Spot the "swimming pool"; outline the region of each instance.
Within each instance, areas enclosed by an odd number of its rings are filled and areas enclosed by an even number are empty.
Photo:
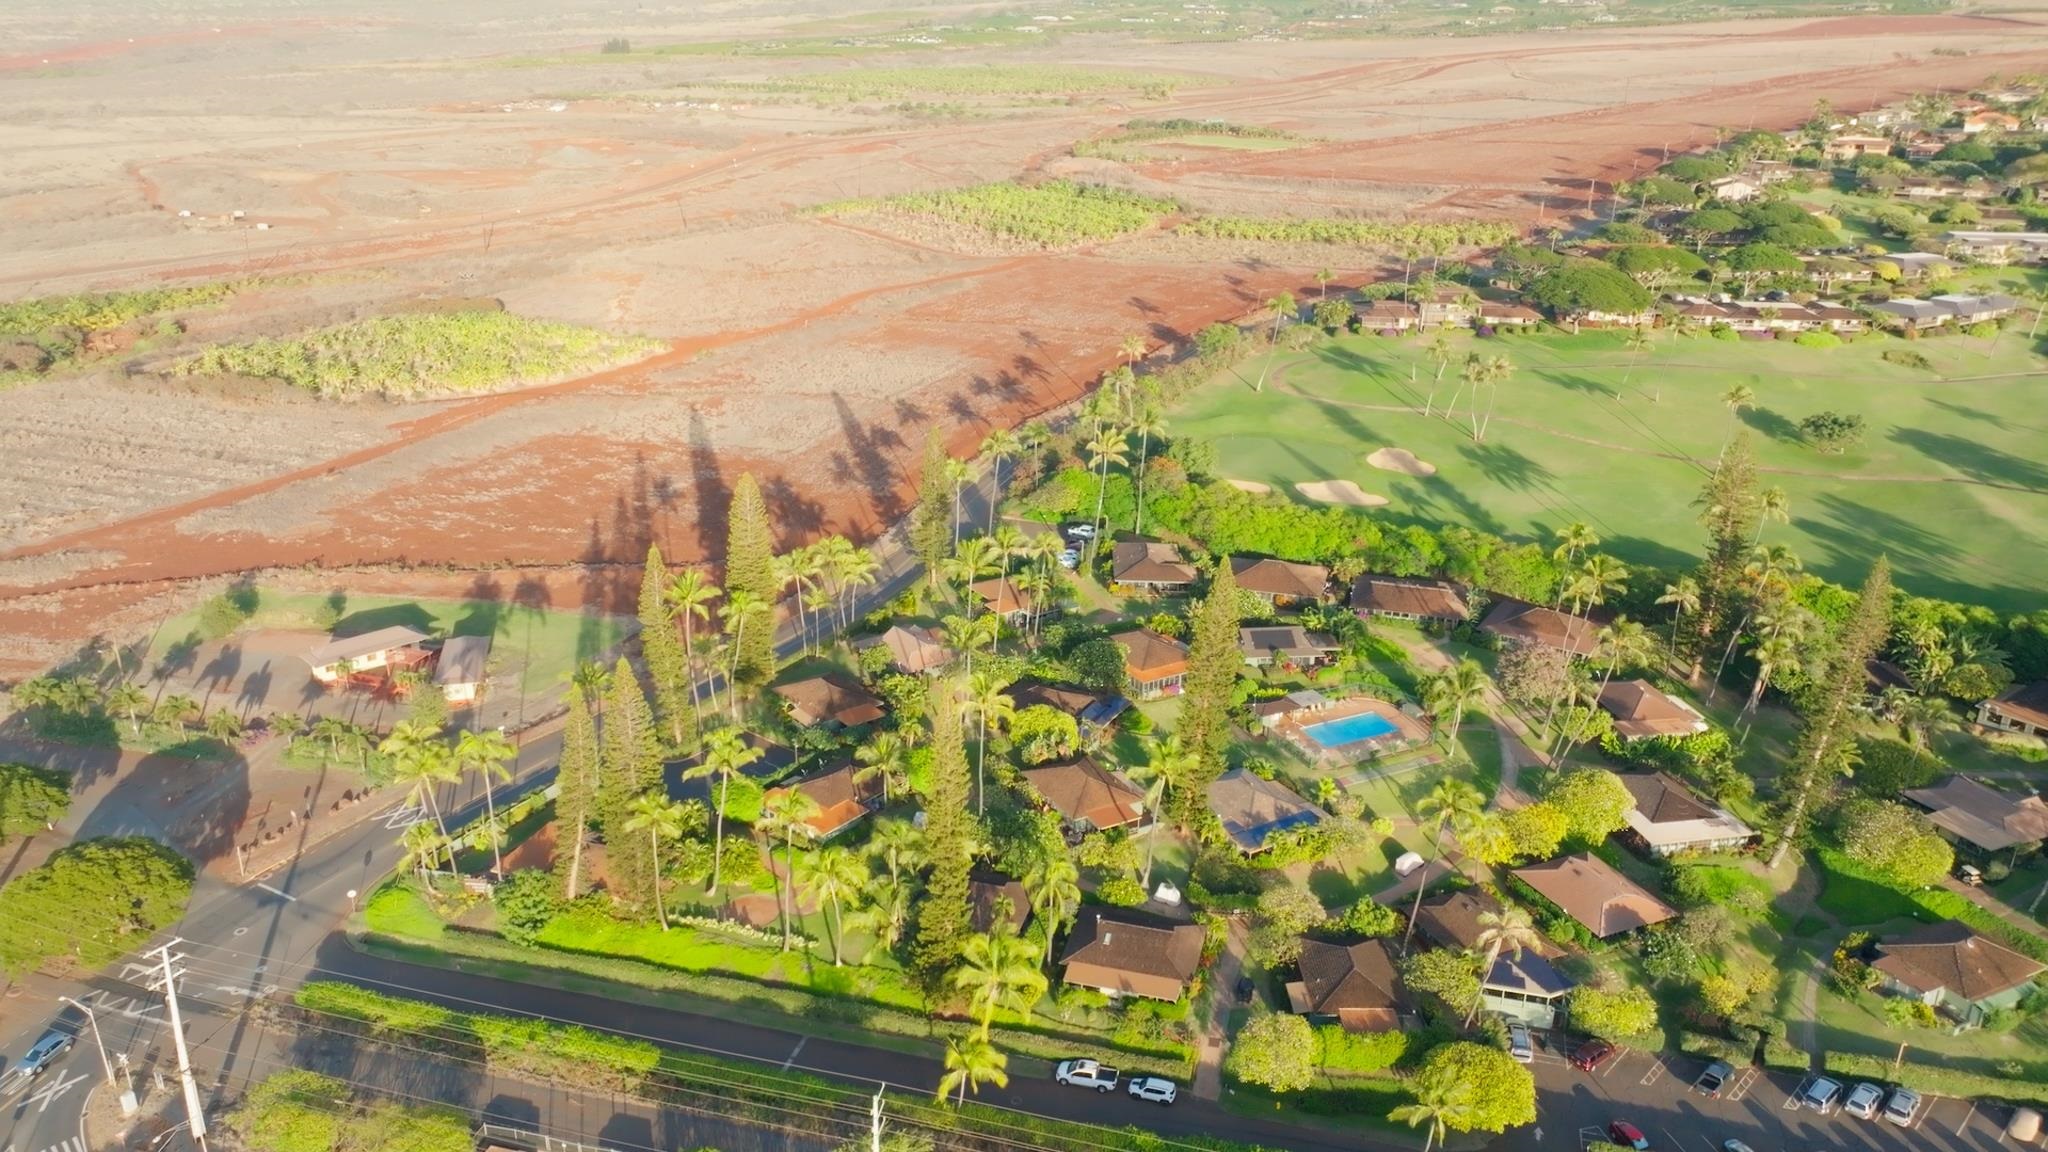
[[[1361,741],[1377,738],[1397,733],[1399,727],[1390,720],[1376,712],[1367,712],[1307,726],[1303,730],[1308,737],[1324,748],[1336,748]]]

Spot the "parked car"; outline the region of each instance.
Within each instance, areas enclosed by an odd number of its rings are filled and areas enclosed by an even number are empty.
[[[1600,1039],[1591,1039],[1580,1045],[1570,1058],[1570,1063],[1581,1071],[1593,1072],[1615,1055],[1618,1050],[1611,1043]]]
[[[1092,1088],[1100,1092],[1108,1092],[1116,1088],[1120,1075],[1117,1069],[1103,1066],[1091,1059],[1061,1061],[1056,1067],[1055,1078],[1059,1084]]]
[[[1884,1092],[1878,1085],[1866,1082],[1856,1085],[1849,1093],[1844,1102],[1842,1110],[1847,1114],[1862,1119],[1870,1119],[1875,1116],[1884,1098]]]
[[[1062,569],[1073,570],[1078,567],[1080,560],[1080,554],[1077,550],[1069,548],[1061,551],[1056,558]]]
[[[1640,1129],[1628,1122],[1616,1119],[1608,1125],[1608,1134],[1613,1143],[1642,1152],[1646,1152],[1650,1147],[1649,1141]]]
[[[1896,1125],[1903,1127],[1911,1127],[1922,1099],[1916,1091],[1901,1087],[1892,1090],[1889,1098],[1884,1107],[1884,1118]]]
[[[1842,1090],[1840,1083],[1825,1077],[1814,1077],[1800,1093],[1798,1098],[1801,1106],[1813,1109],[1825,1114],[1840,1095]]]
[[[77,1036],[52,1026],[32,1045],[8,1075],[8,1080],[14,1082],[28,1081],[37,1077],[73,1046]]]
[[[1173,1104],[1177,1097],[1177,1086],[1170,1080],[1153,1076],[1138,1076],[1128,1082],[1128,1092],[1131,1097],[1144,1101],[1165,1105]]]
[[[1241,1004],[1248,1004],[1252,1002],[1256,989],[1256,984],[1250,976],[1240,976],[1235,985],[1236,1001]]]
[[[1693,1089],[1712,1098],[1717,1098],[1736,1071],[1727,1061],[1716,1060],[1707,1067],[1694,1082]]]
[[[1092,540],[1098,533],[1094,524],[1069,524],[1064,530],[1066,536],[1071,539],[1080,540]]]
[[[1533,1063],[1534,1051],[1532,1037],[1526,1025],[1519,1023],[1510,1023],[1508,1027],[1508,1051],[1515,1060],[1524,1063]]]

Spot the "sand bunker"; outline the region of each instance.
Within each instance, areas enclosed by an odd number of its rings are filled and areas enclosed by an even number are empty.
[[[1388,498],[1363,491],[1356,483],[1347,480],[1295,484],[1296,490],[1308,499],[1319,502],[1357,507],[1379,507],[1389,503]]]
[[[1366,463],[1377,469],[1415,477],[1433,476],[1437,471],[1436,466],[1420,459],[1407,450],[1399,448],[1381,448],[1366,456]]]
[[[1271,486],[1265,483],[1255,481],[1239,479],[1232,479],[1228,481],[1233,487],[1246,492],[1256,494],[1266,494],[1271,492]]]

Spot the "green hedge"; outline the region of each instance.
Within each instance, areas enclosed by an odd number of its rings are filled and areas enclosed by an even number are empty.
[[[2048,1065],[2036,1064],[2025,1069],[2022,1075],[2011,1077],[1993,1076],[1906,1061],[1897,1067],[1895,1075],[1892,1061],[1866,1054],[1828,1051],[1823,1053],[1824,1069],[1839,1076],[1892,1082],[1920,1091],[1970,1099],[1991,1099],[2019,1103],[2048,1104]]]
[[[1761,1052],[1762,1064],[1770,1070],[1804,1073],[1811,1069],[1812,1061],[1809,1053],[1785,1040],[1774,1037],[1765,1040]]]
[[[1410,1038],[1405,1032],[1355,1033],[1336,1025],[1325,1025],[1315,1028],[1318,1066],[1327,1073],[1360,1075],[1381,1072],[1395,1066],[1408,1053]]]
[[[1723,1037],[1688,1031],[1683,1031],[1678,1034],[1678,1049],[1686,1054],[1708,1060],[1726,1060],[1741,1067],[1753,1063],[1756,1054],[1754,1043],[1745,1043]]]
[[[352,985],[332,982],[313,982],[302,986],[295,995],[295,1003],[309,1011],[346,1018],[368,1024],[377,1031],[430,1034],[447,1039],[461,1035],[461,1021],[454,1011],[430,1003],[387,996]]]

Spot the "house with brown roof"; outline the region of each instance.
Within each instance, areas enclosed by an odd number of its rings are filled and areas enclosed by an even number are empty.
[[[326,685],[332,685],[352,675],[389,669],[393,671],[416,667],[430,659],[430,654],[421,646],[430,637],[415,629],[400,624],[352,636],[335,636],[309,651],[305,658],[315,679]]]
[[[1177,547],[1169,542],[1148,540],[1129,540],[1116,543],[1112,555],[1111,578],[1113,584],[1160,592],[1182,592],[1194,582],[1197,574],[1193,565],[1185,561]]]
[[[1127,909],[1086,905],[1078,911],[1061,958],[1063,982],[1117,996],[1130,995],[1171,1002],[1181,999],[1200,967],[1206,934],[1202,928]]]
[[[1508,302],[1482,301],[1478,306],[1477,321],[1482,325],[1497,328],[1522,328],[1540,324],[1543,315],[1535,309],[1523,304]]]
[[[972,927],[975,932],[985,934],[993,931],[998,921],[998,911],[1005,912],[1006,921],[1015,932],[1021,933],[1033,914],[1028,892],[1019,880],[999,872],[978,870],[970,876],[969,893]]]
[[[1430,294],[1415,301],[1422,326],[1440,325],[1467,325],[1473,319],[1478,303],[1477,295],[1463,287],[1438,287]]]
[[[1123,696],[1105,695],[1066,685],[1055,685],[1033,680],[1015,683],[1006,691],[1018,711],[1037,706],[1048,707],[1073,717],[1084,736],[1108,728],[1131,704]]]
[[[772,796],[794,789],[808,797],[816,807],[816,811],[804,819],[802,827],[813,840],[826,840],[851,827],[881,806],[881,786],[878,778],[856,781],[856,766],[849,761],[822,771],[788,785],[767,789],[764,796]]]
[[[1023,770],[1022,775],[1046,802],[1069,826],[1083,831],[1108,829],[1138,825],[1144,818],[1144,793],[1121,774],[1105,768],[1087,755]]]
[[[1035,600],[1029,592],[1017,586],[1008,576],[980,581],[970,585],[970,591],[977,596],[988,610],[1016,625],[1028,618],[1034,610]]]
[[[1266,850],[1273,835],[1294,828],[1310,826],[1320,822],[1322,814],[1314,805],[1283,785],[1256,775],[1243,768],[1236,768],[1225,773],[1208,785],[1209,808],[1217,817],[1224,832],[1243,854],[1253,855]]]
[[[1980,934],[1952,919],[1879,940],[1871,967],[1882,975],[1885,989],[1947,1011],[1965,1025],[1980,1025],[1988,1012],[2015,1006],[2047,966]]]
[[[1503,639],[1534,644],[1553,649],[1568,650],[1576,655],[1590,657],[1599,650],[1598,633],[1604,622],[1601,618],[1583,619],[1549,608],[1510,598],[1501,598],[1488,612],[1480,624],[1481,630]]]
[[[1289,717],[1319,712],[1329,707],[1331,701],[1315,689],[1301,689],[1278,698],[1254,701],[1251,705],[1252,714],[1259,719],[1263,727],[1274,728]]]
[[[1388,1032],[1402,1029],[1402,1016],[1412,1011],[1408,993],[1384,941],[1375,938],[1348,946],[1304,938],[1297,964],[1301,978],[1285,985],[1291,1011],[1315,1020],[1334,1021],[1350,1032]]]
[[[1706,732],[1708,722],[1686,702],[1665,693],[1647,680],[1609,681],[1598,697],[1598,705],[1613,718],[1614,732],[1624,741],[1664,737],[1680,737]]]
[[[1591,853],[1580,853],[1514,870],[1512,874],[1591,932],[1597,939],[1605,939],[1676,918],[1676,910]]]
[[[1229,563],[1239,587],[1260,597],[1277,606],[1320,602],[1328,592],[1329,572],[1325,566],[1254,557],[1231,557]]]
[[[492,645],[492,636],[451,636],[443,644],[435,664],[434,682],[450,705],[457,708],[465,707],[476,702],[486,679],[488,659]]]
[[[1892,147],[1892,140],[1885,136],[1850,134],[1843,134],[1830,139],[1823,147],[1824,156],[1829,160],[1849,161],[1864,155],[1887,155]]]
[[[1329,635],[1310,633],[1298,625],[1264,625],[1241,628],[1239,645],[1246,664],[1261,667],[1278,663],[1300,668],[1312,668],[1328,662],[1340,649],[1340,645]]]
[[[1981,703],[1976,722],[1987,727],[2048,738],[2048,680],[2022,685],[2016,685],[1994,699]]]
[[[1188,669],[1188,648],[1182,643],[1145,628],[1141,628],[1111,637],[1126,653],[1126,674],[1133,693],[1142,699],[1179,693]]]
[[[1379,299],[1366,302],[1357,309],[1356,313],[1361,331],[1394,332],[1407,332],[1419,323],[1419,315],[1415,306],[1405,301],[1390,299]]]
[[[1461,623],[1470,615],[1470,607],[1461,588],[1447,581],[1364,574],[1353,583],[1349,607],[1361,618],[1382,617],[1414,621],[1430,620],[1451,623]]]
[[[889,653],[889,666],[902,673],[920,675],[941,668],[952,661],[953,655],[928,628],[917,624],[905,625],[898,624],[859,645],[862,649],[880,647]]]
[[[1623,774],[1619,777],[1635,802],[1625,816],[1628,833],[1639,839],[1652,855],[1666,857],[1685,852],[1708,852],[1732,850],[1750,844],[1756,833],[1721,807],[1713,805],[1665,772]]]
[[[1563,953],[1547,940],[1539,939],[1536,946],[1517,955],[1504,950],[1481,982],[1482,1010],[1501,1014],[1535,1028],[1548,1029],[1563,1026],[1573,985],[1551,962]],[[1483,917],[1501,915],[1504,905],[1479,889],[1467,888],[1444,892],[1423,900],[1417,911],[1416,928],[1425,939],[1439,947],[1464,951],[1481,951],[1487,922]]]
[[[773,691],[785,701],[791,720],[803,727],[857,727],[879,719],[886,713],[881,700],[869,692],[853,678],[843,673],[832,672],[819,676],[773,687]]]
[[[2048,803],[2034,793],[2014,794],[1997,791],[1975,780],[1957,774],[1933,787],[1905,790],[1902,797],[1927,810],[1929,820],[1946,840],[1976,849],[1981,856],[2009,850],[2021,852],[2037,849],[2048,836]]]

